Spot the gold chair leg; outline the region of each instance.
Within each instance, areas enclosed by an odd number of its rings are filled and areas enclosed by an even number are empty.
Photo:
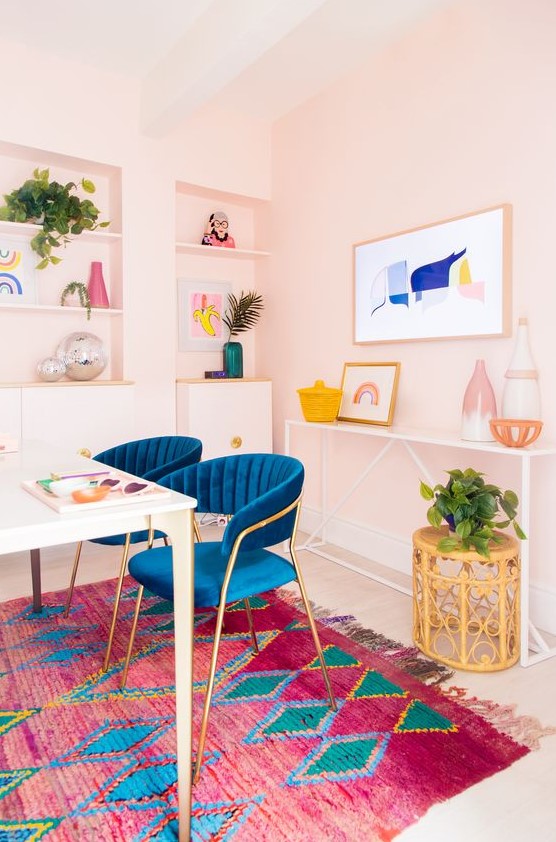
[[[64,617],[68,617],[72,599],[81,552],[83,542],[79,542],[76,549],[70,582],[67,595],[64,613]]]
[[[252,640],[253,647],[255,654],[259,654],[259,649],[256,634],[254,627],[252,611],[249,600],[249,598],[245,598],[244,601],[245,610],[247,615],[248,622]]]
[[[113,612],[106,653],[102,670],[105,673],[108,669],[115,630],[122,588],[126,570],[131,538],[131,534],[127,533],[122,556]]]
[[[202,762],[212,696],[213,692],[217,661],[225,607],[225,603],[221,602],[218,609],[211,660],[204,705],[196,759],[193,775],[193,786],[197,783],[199,779]]]
[[[298,583],[306,612],[315,647],[316,649],[329,698],[331,710],[336,711],[337,707],[329,676],[316,625],[314,620],[302,577],[299,563],[293,546],[290,546],[290,553],[293,561],[297,576]]]
[[[132,625],[123,672],[120,684],[121,689],[124,689],[126,684],[130,661],[137,627],[144,590],[144,586],[140,585],[138,589],[138,592]]]

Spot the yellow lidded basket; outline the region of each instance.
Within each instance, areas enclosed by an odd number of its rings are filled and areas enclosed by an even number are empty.
[[[324,381],[318,379],[313,387],[298,389],[302,411],[306,421],[317,422],[330,422],[336,419],[339,411],[342,395],[342,390],[324,386]]]

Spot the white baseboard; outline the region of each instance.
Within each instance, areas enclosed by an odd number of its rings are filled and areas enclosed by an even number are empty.
[[[361,524],[333,517],[326,525],[326,543],[333,545],[401,573],[412,576],[412,541],[386,532],[373,529]],[[531,583],[529,596],[530,602],[530,617],[535,626],[556,637],[556,589],[537,583]],[[300,530],[310,536],[319,527],[321,516],[319,511],[303,506],[299,526]],[[304,541],[300,540],[297,545],[301,546]]]

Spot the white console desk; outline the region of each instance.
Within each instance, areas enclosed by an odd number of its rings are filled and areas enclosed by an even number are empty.
[[[531,461],[556,455],[556,446],[551,445],[539,446],[534,444],[526,448],[509,448],[495,442],[475,442],[462,440],[457,433],[418,430],[393,426],[389,427],[342,422],[320,423],[292,420],[285,420],[285,453],[290,455],[292,431],[296,428],[312,429],[320,438],[321,480],[321,521],[300,549],[305,549],[333,561],[338,560],[320,549],[326,542],[326,525],[394,446],[401,446],[405,449],[417,467],[421,475],[432,487],[436,484],[413,445],[419,444],[452,448],[493,454],[518,461],[520,468],[520,494],[519,521],[526,535],[530,533]],[[329,445],[332,438],[341,435],[368,436],[380,439],[383,445],[370,461],[362,466],[362,471],[352,485],[332,507],[327,510]],[[540,632],[531,622],[529,616],[529,578],[530,558],[529,543],[526,539],[520,546],[521,566],[521,666],[528,666],[556,655],[556,647],[550,647]],[[408,594],[412,593],[408,590],[381,577],[365,573],[370,578]]]

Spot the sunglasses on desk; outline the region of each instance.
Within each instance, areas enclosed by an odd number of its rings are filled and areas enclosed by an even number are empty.
[[[121,491],[121,493],[127,496],[136,495],[143,493],[153,487],[152,483],[146,481],[136,480],[125,480],[112,477],[107,477],[99,483],[99,487],[109,487],[111,491]]]

